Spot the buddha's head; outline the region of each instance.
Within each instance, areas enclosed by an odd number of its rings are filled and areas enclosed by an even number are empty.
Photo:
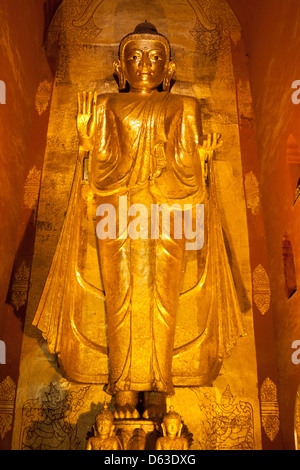
[[[108,407],[106,402],[105,401],[103,408],[100,413],[96,416],[96,432],[98,436],[105,437],[109,437],[111,434],[114,428],[113,424],[114,418],[113,414],[108,410]]]
[[[175,413],[174,408],[172,405],[169,412],[164,415],[163,421],[163,425],[162,425],[164,433],[165,436],[170,438],[173,439],[177,437],[180,437],[182,428],[181,416],[176,412]]]
[[[146,21],[137,26],[134,32],[127,35],[121,40],[119,48],[119,59],[114,63],[114,67],[119,79],[119,88],[124,89],[128,81],[131,92],[149,93],[156,89],[162,84],[165,91],[169,91],[171,79],[175,71],[175,65],[171,58],[171,51],[168,39],[157,31],[154,25]]]

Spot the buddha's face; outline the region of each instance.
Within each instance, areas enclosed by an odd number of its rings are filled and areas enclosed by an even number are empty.
[[[125,45],[121,60],[121,67],[126,79],[130,86],[130,91],[146,93],[151,92],[159,86],[170,72],[170,63],[166,48],[164,44],[157,40],[142,40],[132,40]]]
[[[181,429],[181,422],[179,419],[175,418],[169,418],[164,421],[164,423],[167,435],[171,438],[175,438],[179,433]]]
[[[112,430],[112,423],[110,420],[106,419],[100,419],[96,422],[98,434],[103,437],[109,436]]]

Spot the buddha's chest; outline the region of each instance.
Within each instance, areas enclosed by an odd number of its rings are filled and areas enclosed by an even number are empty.
[[[159,141],[167,141],[170,137],[170,130],[173,126],[173,122],[177,116],[168,116],[168,101],[165,99],[140,99],[133,98],[129,99],[121,99],[112,103],[110,110],[112,120],[116,128],[118,137],[122,139],[126,144],[131,146],[138,143],[151,143],[155,145]]]

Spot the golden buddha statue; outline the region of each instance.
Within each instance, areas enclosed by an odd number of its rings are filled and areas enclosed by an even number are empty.
[[[156,450],[189,450],[189,445],[188,440],[181,435],[183,425],[181,420],[181,416],[175,411],[172,405],[169,412],[164,415],[162,426],[163,432],[163,436],[158,439],[156,443]]]
[[[219,216],[212,167],[213,152],[222,146],[218,133],[203,137],[200,106],[196,98],[170,93],[170,84],[175,71],[169,41],[148,22],[137,26],[136,30],[122,39],[119,49],[119,59],[113,64],[119,79],[120,92],[100,95],[91,92],[78,95],[78,113],[79,155],[67,215],[45,288],[34,321],[47,341],[50,352],[58,354],[59,363],[63,373],[69,380],[92,383],[104,383],[100,371],[100,358],[107,353],[109,365],[108,393],[115,395],[116,408],[132,412],[137,405],[139,392],[145,392],[145,402],[155,406],[154,391],[159,402],[174,392],[172,377],[172,357],[194,350],[199,362],[195,380],[198,385],[211,384],[218,374],[222,361],[238,337],[245,334],[235,289],[225,248]],[[104,292],[86,282],[81,271],[81,263],[85,250],[85,233],[78,221],[86,222],[88,205],[97,199],[97,229],[105,226],[104,214],[113,206],[116,228],[97,231],[99,262]],[[108,348],[89,339],[89,334],[98,327],[89,323],[96,314],[92,309],[83,319],[82,306],[87,291],[100,298],[103,293],[106,311]],[[187,338],[186,343],[174,350],[176,319],[179,302],[187,298],[191,299],[187,320],[191,312],[197,311],[199,331],[194,339]],[[197,242],[187,247],[192,238],[185,230],[179,237],[174,225],[179,215],[190,211],[193,224],[197,222],[198,208],[205,205],[205,231],[203,249],[197,241],[197,231],[193,233]],[[171,231],[160,219],[158,234],[149,233],[152,206],[170,208],[169,214],[173,227]],[[197,280],[187,288],[183,278],[188,274],[186,256],[198,257]],[[83,155],[89,155],[88,184],[82,180],[84,161]],[[138,231],[135,217],[139,211],[146,226]]]
[[[96,423],[94,428],[95,436],[88,439],[86,447],[86,450],[120,450],[119,442],[113,434],[114,430],[114,424],[113,426],[114,417],[112,413],[108,409],[106,402],[105,402],[102,410],[96,417]]]

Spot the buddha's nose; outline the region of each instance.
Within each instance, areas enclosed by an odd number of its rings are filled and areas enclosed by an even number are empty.
[[[141,73],[147,73],[151,67],[151,62],[149,57],[147,53],[143,53],[141,59],[141,60],[139,65],[141,70]]]

